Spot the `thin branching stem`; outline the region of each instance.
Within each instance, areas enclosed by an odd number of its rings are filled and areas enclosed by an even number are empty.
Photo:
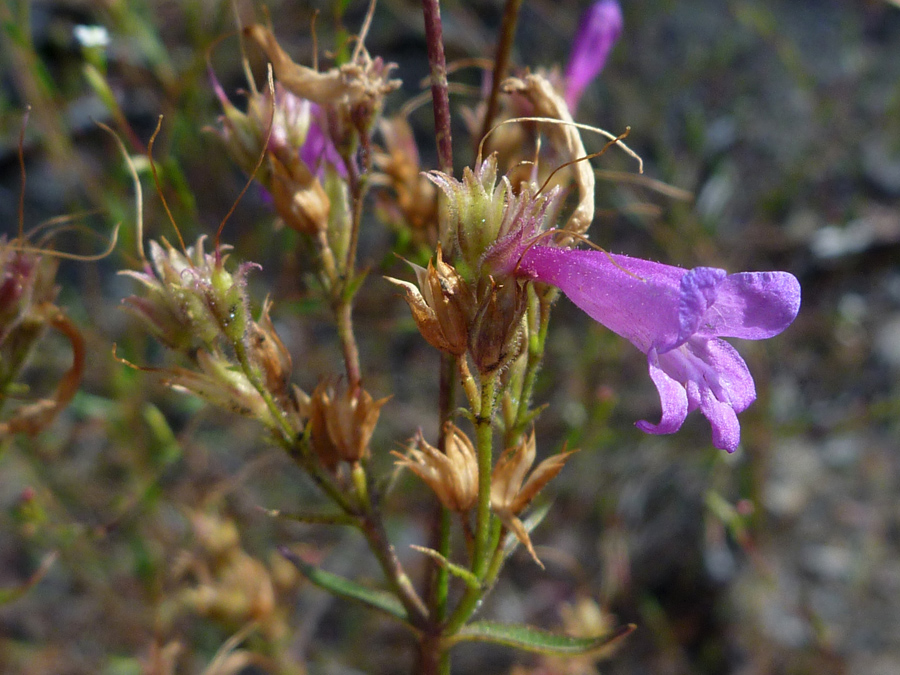
[[[500,86],[508,68],[520,9],[523,0],[506,0],[500,35],[498,41],[493,72],[491,92],[489,96],[481,133],[479,140],[487,135],[496,116],[499,105]]]
[[[429,612],[397,557],[395,550],[387,535],[376,499],[368,499],[364,507],[365,511],[360,522],[360,528],[385,575],[392,590],[404,606],[413,625],[421,629],[427,628],[429,620]]]
[[[358,393],[361,385],[361,373],[359,353],[353,328],[352,317],[353,290],[356,273],[356,256],[364,202],[368,183],[368,174],[360,174],[355,163],[348,159],[345,163],[348,167],[348,179],[352,205],[351,227],[349,244],[340,280],[337,288],[332,289],[333,294],[332,299],[339,338],[345,363],[349,389],[354,395]]]

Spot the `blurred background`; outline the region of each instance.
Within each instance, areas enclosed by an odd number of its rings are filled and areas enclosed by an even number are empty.
[[[575,631],[632,621],[639,627],[608,660],[561,663],[491,647],[463,646],[454,651],[454,673],[891,674],[900,672],[900,263],[900,7],[885,0],[622,0],[626,27],[603,73],[582,99],[575,119],[618,133],[631,126],[628,142],[644,159],[645,175],[678,190],[629,181],[634,162],[613,152],[593,162],[601,170],[591,239],[606,249],[689,267],[791,271],[804,288],[800,316],[784,334],[763,343],[737,343],[756,379],[759,399],[742,417],[743,446],[731,457],[711,447],[708,423],[696,412],[675,436],[646,437],[632,423],[659,414],[644,356],[562,300],[557,305],[537,398],[551,404],[536,427],[542,455],[568,444],[582,450],[549,489],[556,505],[533,538],[548,571],[542,573],[525,554],[514,557],[482,616]],[[233,102],[246,87],[234,25],[263,20],[266,7],[282,45],[299,63],[312,63],[314,10],[321,63],[360,27],[366,3],[74,0],[51,2],[8,0],[0,7],[0,234],[16,236],[19,190],[18,141],[25,105],[33,106],[23,146],[26,165],[24,228],[69,213],[81,227],[54,240],[57,249],[86,254],[100,250],[116,222],[123,226],[116,252],[98,263],[61,262],[59,301],[87,340],[90,358],[79,394],[51,427],[36,437],[0,438],[0,671],[12,673],[409,673],[410,645],[400,630],[303,584],[274,548],[290,543],[344,575],[378,580],[363,543],[351,535],[272,519],[258,508],[290,510],[315,501],[315,490],[281,453],[266,446],[255,425],[223,415],[113,360],[112,343],[131,361],[154,364],[166,359],[118,304],[135,286],[115,271],[136,268],[134,188],[114,142],[95,122],[116,127],[135,156],[144,152],[160,113],[165,117],[154,150],[164,192],[186,241],[216,230],[246,181],[209,131],[220,113],[207,73],[207,57]],[[402,274],[391,249],[416,246],[374,220],[364,230],[360,261],[373,269],[356,309],[367,388],[379,397],[393,393],[375,437],[384,469],[417,427],[435,434],[437,360],[380,274]],[[326,310],[308,291],[304,249],[295,233],[278,228],[260,193],[249,190],[224,230],[237,258],[263,264],[249,284],[257,308],[267,293],[275,300],[274,319],[294,357],[295,381],[307,391],[341,364]],[[422,90],[428,72],[419,3],[381,0],[366,44],[371,53],[397,63],[404,87],[386,101],[389,115]],[[523,3],[513,59],[516,70],[563,67],[585,2],[529,0]],[[492,56],[502,2],[442,2],[448,60]],[[406,479],[389,501],[397,548],[415,566],[405,544],[422,542],[429,509],[422,486]],[[72,359],[67,341],[47,334],[22,377],[38,396],[52,387]],[[151,180],[144,172],[146,236],[174,237]],[[425,170],[436,166],[430,105],[410,114]],[[454,95],[456,175],[473,157],[461,111],[477,99]],[[451,79],[478,87],[481,73],[468,68]],[[47,573],[26,590],[43,563]]]

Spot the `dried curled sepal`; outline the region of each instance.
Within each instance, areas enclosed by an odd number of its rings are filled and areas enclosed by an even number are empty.
[[[429,486],[446,508],[460,513],[468,511],[474,504],[478,495],[478,471],[476,451],[470,439],[455,425],[449,422],[445,425],[446,450],[443,452],[426,442],[421,432],[418,432],[406,454],[392,453],[401,459],[396,463],[411,470]]]
[[[566,124],[550,125],[546,131],[551,143],[561,157],[568,161],[579,160],[587,155],[579,130],[573,124],[573,119],[566,101],[554,88],[552,83],[542,75],[536,73],[520,78],[509,78],[502,83],[503,92],[524,96],[532,105],[535,116],[560,120]],[[578,203],[563,229],[584,235],[592,222],[595,208],[595,177],[589,162],[579,161],[569,167],[573,173],[573,178],[578,190]]]
[[[491,489],[491,508],[501,521],[527,549],[537,563],[543,567],[534,550],[527,531],[518,516],[541,490],[560,472],[567,461],[576,451],[565,451],[544,460],[533,470],[526,482],[525,478],[534,462],[536,454],[535,436],[533,432],[520,443],[505,450],[497,462],[492,472]]]
[[[381,98],[400,87],[401,81],[389,79],[390,71],[395,68],[395,64],[386,64],[379,58],[372,59],[365,49],[361,48],[350,62],[323,72],[295,63],[281,47],[270,29],[257,24],[244,28],[244,35],[259,45],[272,63],[277,78],[284,87],[296,95],[322,105],[344,104],[351,106],[363,104],[380,106]]]

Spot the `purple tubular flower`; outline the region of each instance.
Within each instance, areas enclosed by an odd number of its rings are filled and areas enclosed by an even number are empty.
[[[795,319],[800,307],[800,286],[795,276],[785,272],[748,272],[729,275],[722,269],[700,267],[689,270],[631,257],[590,250],[574,250],[535,245],[523,252],[514,273],[558,287],[567,297],[591,317],[647,353],[651,377],[659,392],[663,415],[658,425],[639,420],[637,427],[651,434],[667,434],[679,430],[689,412],[699,408],[711,423],[714,446],[733,452],[740,442],[738,415],[756,399],[755,385],[746,364],[734,348],[720,337],[761,340],[779,334]]]
[[[603,68],[610,52],[622,31],[623,23],[621,8],[616,0],[598,0],[582,16],[566,72],[565,100],[570,110],[575,110],[584,90]]]

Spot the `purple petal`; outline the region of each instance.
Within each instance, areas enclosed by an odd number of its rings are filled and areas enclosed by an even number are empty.
[[[523,253],[518,261],[517,272],[560,288],[571,301],[593,318],[629,341],[646,353],[655,345],[677,345],[680,334],[679,313],[679,290],[682,277],[688,272],[684,269],[644,260],[592,250],[572,250],[541,246],[534,246]]]
[[[715,302],[705,316],[697,331],[697,335],[732,337],[747,339],[764,339],[779,334],[793,321],[799,311],[801,296],[799,283],[793,275],[785,272],[748,272],[729,275],[718,288],[718,294]]]
[[[672,380],[680,383],[686,389],[689,411],[699,407],[712,425],[714,446],[733,452],[739,443],[740,432],[736,414],[746,409],[756,398],[755,385],[744,360],[730,344],[718,339],[707,340],[696,336],[682,346],[659,356],[659,366]]]
[[[648,358],[650,375],[659,392],[662,409],[662,418],[659,424],[655,425],[643,420],[637,422],[636,426],[644,432],[654,434],[667,434],[672,433],[680,429],[688,413],[688,399],[687,392],[684,386],[671,377],[660,367],[656,351],[651,349]]]
[[[728,403],[720,401],[714,396],[710,390],[706,390],[702,393],[701,410],[704,415],[711,423],[713,444],[716,448],[723,449],[730,453],[734,452],[740,443],[740,427],[736,412]]]
[[[582,16],[566,72],[566,85],[565,98],[570,110],[574,111],[584,90],[603,68],[610,52],[622,31],[623,19],[619,4],[614,0],[601,0],[594,3]]]
[[[320,180],[324,178],[325,162],[333,167],[340,177],[346,178],[347,174],[344,162],[334,144],[322,128],[323,121],[320,106],[311,103],[310,110],[312,117],[304,144],[300,149],[300,158]]]
[[[679,331],[676,343],[659,351],[665,351],[684,343],[696,332],[707,311],[716,300],[719,286],[727,274],[724,270],[705,267],[698,267],[689,271],[681,278],[678,314]]]

